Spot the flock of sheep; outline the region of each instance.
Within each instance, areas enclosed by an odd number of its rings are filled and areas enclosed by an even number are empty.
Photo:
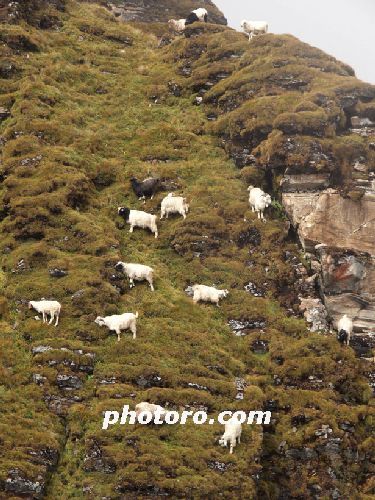
[[[126,207],[118,207],[118,215],[124,218],[130,226],[130,234],[137,227],[149,230],[158,238],[157,216],[143,211],[130,209]],[[100,326],[105,326],[116,333],[119,342],[122,331],[130,330],[136,339],[138,312],[103,317],[99,316],[95,319],[95,323]],[[116,270],[124,273],[129,279],[130,289],[135,286],[134,281],[147,281],[152,292],[154,289],[153,277],[154,271],[151,267],[140,264],[120,262],[115,265]],[[55,326],[58,326],[61,309],[61,304],[56,301],[42,299],[41,301],[29,301],[29,309],[33,309],[42,315],[43,323],[52,324],[55,319]],[[161,202],[161,212],[160,219],[167,218],[171,214],[179,214],[185,219],[189,210],[189,205],[186,198],[169,193]],[[200,301],[213,303],[219,306],[219,301],[228,295],[228,290],[221,290],[205,285],[197,284],[192,287],[194,304]],[[249,186],[249,201],[252,211],[258,213],[258,218],[264,221],[264,211],[271,203],[271,196],[257,187]],[[133,190],[139,199],[144,201],[146,197],[153,198],[160,186],[160,180],[156,178],[148,178],[140,182],[134,177],[130,180]],[[234,447],[240,440],[242,427],[236,418],[230,418],[225,425],[225,432],[218,442],[223,446],[230,445],[230,454]],[[207,22],[208,16],[206,9],[200,8],[190,13],[186,19],[170,20],[169,25],[176,31],[183,31],[186,26],[197,21]],[[338,340],[348,345],[353,327],[353,321],[345,314],[338,322]],[[245,33],[249,34],[249,39],[258,34],[268,32],[268,25],[264,22],[256,22],[244,21],[240,24]],[[165,412],[163,407],[146,402],[141,402],[136,407],[137,412],[147,411],[153,414],[157,411]],[[41,319],[37,315],[35,319]]]
[[[190,13],[186,19],[182,18],[177,20],[173,19],[169,19],[168,23],[171,29],[178,33],[183,32],[187,26],[192,24],[195,22],[208,22],[208,13],[206,9],[202,8],[198,8]],[[264,21],[253,21],[243,20],[241,23],[241,27],[244,32],[249,36],[249,41],[256,35],[264,34],[268,32],[268,23]]]
[[[132,233],[135,227],[149,230],[158,238],[157,216],[143,211],[130,209],[126,207],[118,207],[118,213],[130,226],[129,232]],[[121,331],[130,330],[136,339],[136,321],[138,317],[138,312],[104,317],[98,316],[94,322],[100,326],[105,326],[111,331],[115,331],[120,341]],[[152,292],[154,290],[153,275],[155,270],[147,265],[132,263],[119,262],[115,266],[116,270],[125,274],[129,278],[130,289],[135,286],[134,281],[147,281]],[[178,214],[186,218],[189,208],[186,198],[169,193],[161,202],[161,212],[160,219],[167,218],[171,214]],[[228,290],[220,290],[213,287],[200,284],[196,284],[192,286],[193,300],[195,304],[201,301],[213,303],[219,306],[219,301],[228,295]],[[61,308],[60,302],[43,299],[39,301],[29,301],[29,308],[34,309],[42,315],[42,319],[45,324],[50,315],[49,325],[55,320],[55,326],[58,325]],[[265,221],[263,212],[271,203],[271,196],[260,189],[249,185],[249,201],[252,211],[258,213],[258,218]],[[148,196],[152,199],[160,184],[157,178],[148,178],[141,182],[132,177],[131,182],[133,190],[140,200],[144,200]]]

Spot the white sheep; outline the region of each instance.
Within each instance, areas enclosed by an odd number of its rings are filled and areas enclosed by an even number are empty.
[[[261,34],[264,34],[268,32],[268,23],[264,21],[253,21],[243,20],[241,23],[241,27],[245,33],[249,35],[249,42],[253,37],[253,36]]]
[[[169,27],[175,31],[176,32],[181,32],[185,30],[185,25],[186,19],[180,19],[176,20],[174,19],[170,19],[168,22]]]
[[[185,219],[189,209],[189,205],[186,201],[186,198],[181,197],[173,196],[173,193],[169,193],[161,202],[161,215],[160,219],[162,219],[165,215],[167,219],[169,214],[178,213]]]
[[[230,445],[230,454],[234,453],[233,452],[233,448],[236,446],[237,442],[240,443],[240,441],[242,430],[242,424],[238,421],[236,417],[232,417],[226,421],[224,434],[222,436],[219,440],[219,444],[224,447],[227,447],[228,441]]]
[[[95,323],[101,326],[106,326],[111,331],[115,331],[117,335],[119,342],[120,340],[120,335],[122,330],[130,329],[133,334],[133,339],[137,338],[136,337],[136,321],[138,317],[138,312],[134,313],[126,313],[119,315],[115,315],[104,317],[99,316],[95,319]]]
[[[351,318],[349,318],[345,313],[340,319],[337,324],[338,336],[339,340],[349,346],[352,330],[353,332],[353,322]]]
[[[47,324],[51,324],[56,316],[55,326],[58,325],[61,308],[61,304],[56,301],[51,301],[43,299],[39,301],[30,301],[28,304],[29,309],[35,309],[38,313],[42,313],[43,324],[47,322],[47,316],[50,315],[50,320]]]
[[[219,300],[226,297],[229,293],[228,290],[219,290],[213,287],[202,285],[197,284],[191,287],[193,292],[193,301],[195,304],[200,301],[215,303],[219,308]]]
[[[153,420],[155,417],[156,413],[158,413],[159,418],[161,421],[164,419],[165,415],[167,412],[163,407],[159,405],[146,402],[140,402],[142,403],[138,403],[135,407],[137,419],[141,413],[144,412],[148,412],[152,414]]]
[[[153,276],[154,270],[150,267],[145,265],[129,263],[126,263],[119,261],[115,267],[118,271],[121,271],[125,273],[129,279],[130,288],[134,287],[134,280],[138,281],[142,281],[146,280],[149,284],[152,292],[154,291],[153,282]]]
[[[155,234],[155,238],[159,237],[158,236],[158,231],[156,221],[158,216],[147,213],[143,211],[134,210],[124,207],[118,207],[118,214],[124,218],[126,222],[130,224],[130,228],[129,232],[132,234],[134,227],[146,228]]]
[[[263,191],[259,188],[255,188],[255,187],[251,185],[248,187],[249,195],[249,203],[253,212],[257,212],[259,218],[265,221],[263,213],[266,208],[271,204],[271,196]]]

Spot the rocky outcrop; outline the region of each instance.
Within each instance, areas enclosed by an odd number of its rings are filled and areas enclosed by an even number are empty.
[[[161,22],[166,22],[172,18],[184,18],[188,15],[190,11],[203,6],[209,12],[209,21],[213,23],[226,25],[227,21],[222,13],[211,0],[205,0],[201,1],[195,0],[191,0],[183,2],[179,0],[132,0],[113,3],[109,3],[109,7],[117,18],[122,21]]]
[[[302,245],[306,251],[312,254],[312,260],[318,261],[320,269],[319,287],[328,313],[334,324],[342,314],[346,313],[354,319],[354,331],[359,334],[364,333],[370,334],[375,332],[375,190],[368,189],[359,201],[346,197],[337,189],[328,188],[321,191],[308,191],[302,189],[298,192],[283,192],[282,201],[287,213],[296,229]],[[313,186],[304,175],[301,187]]]
[[[353,338],[353,345],[360,340],[362,354],[364,343],[368,353],[371,347],[371,335],[375,330],[374,256],[375,252],[375,186],[374,157],[375,143],[371,142],[375,127],[375,87],[356,80],[350,67],[289,36],[264,36],[255,38],[245,51],[241,34],[221,32],[220,37],[231,37],[231,50],[222,50],[208,62],[206,40],[200,46],[196,40],[201,28],[192,26],[184,33],[188,39],[194,38],[184,56],[179,69],[186,80],[186,86],[200,95],[201,103],[207,107],[206,116],[214,114],[217,120],[209,129],[221,137],[223,146],[238,167],[247,183],[262,186],[280,200],[305,252],[310,254],[311,272],[300,278],[306,285],[299,286],[300,311],[308,322],[312,331],[327,330],[344,312],[353,317],[355,334],[361,337]],[[244,233],[238,237],[239,248],[253,235]],[[289,104],[283,97],[287,88],[293,98]],[[217,35],[208,26],[205,31],[214,39]],[[321,78],[326,80],[327,87],[323,92]],[[215,77],[219,72],[225,76],[222,80]],[[265,53],[270,58],[265,65]]]

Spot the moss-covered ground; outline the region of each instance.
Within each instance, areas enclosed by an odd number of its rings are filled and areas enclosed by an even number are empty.
[[[6,479],[15,468],[26,478],[43,481],[45,498],[147,498],[167,495],[177,498],[276,498],[285,491],[293,498],[307,498],[318,484],[328,496],[336,487],[345,499],[370,493],[370,390],[352,350],[340,347],[334,338],[308,332],[303,321],[284,308],[279,298],[280,289],[293,288],[294,274],[284,252],[298,255],[298,247],[288,239],[283,218],[275,211],[269,213],[267,225],[258,221],[249,209],[246,187],[255,174],[251,169],[240,173],[224,151],[217,137],[209,133],[204,109],[194,106],[189,91],[176,98],[167,83],[180,80],[171,53],[178,59],[181,40],[159,49],[157,36],[166,26],[118,25],[101,6],[71,2],[62,17],[59,30],[40,31],[23,24],[6,27],[0,52],[4,62],[0,105],[11,109],[11,116],[2,123],[1,203],[2,257],[0,413],[0,489],[11,499]],[[222,410],[274,408],[272,425],[245,427],[242,441],[232,456],[216,442],[222,431],[221,425],[151,426],[114,426],[101,431],[103,412],[146,400],[177,410],[206,408],[212,417]],[[176,216],[159,222],[159,240],[143,229],[129,235],[127,226],[117,215],[117,206],[124,205],[158,214],[163,192],[143,205],[130,189],[129,177],[154,174],[173,182],[190,202],[191,210],[186,221]],[[139,310],[137,340],[124,332],[121,341],[93,323],[96,316]],[[155,293],[142,283],[131,290],[113,268],[118,259],[151,265],[156,270]],[[183,290],[195,281],[231,290],[221,306],[195,305]],[[61,301],[63,308],[58,328],[36,321],[26,302],[44,297]],[[333,459],[314,432],[328,423],[339,442],[338,460]],[[264,322],[266,326],[237,338],[227,324],[230,319]],[[317,454],[307,464],[281,449],[315,449]],[[233,32],[224,27],[223,47],[209,47],[217,55],[231,48]],[[274,118],[289,109],[291,97],[287,95],[271,108]],[[268,341],[268,353],[253,353],[254,340]],[[263,297],[255,297],[243,289],[250,281],[263,291]],[[236,399],[236,377],[245,379],[244,399]],[[245,68],[249,46],[237,37]],[[48,271],[57,267],[67,271],[67,277],[53,278]],[[258,237],[243,246],[241,238],[250,230]],[[307,418],[302,424],[292,425],[293,418],[302,414]],[[354,429],[350,435],[342,429],[343,421]],[[320,113],[309,109],[312,125]],[[29,41],[19,47],[20,36]]]

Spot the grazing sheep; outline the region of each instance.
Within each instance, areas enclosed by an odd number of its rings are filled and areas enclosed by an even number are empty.
[[[115,266],[116,270],[124,272],[127,276],[129,278],[130,288],[134,287],[134,280],[138,281],[142,281],[146,280],[149,284],[152,292],[154,291],[153,282],[153,275],[154,271],[151,267],[139,264],[127,263],[120,261]]]
[[[268,32],[268,23],[264,21],[253,21],[243,20],[241,23],[241,27],[245,33],[249,35],[249,42],[253,37],[253,36],[261,34],[264,34]]]
[[[237,442],[240,443],[240,441],[242,430],[242,424],[234,417],[232,417],[226,421],[225,426],[225,430],[223,436],[219,439],[219,444],[224,447],[227,447],[228,441],[230,444],[230,454],[234,453],[233,452],[233,448],[236,446]]]
[[[197,285],[192,286],[193,296],[193,300],[195,304],[200,301],[215,303],[219,308],[219,300],[226,297],[229,293],[228,290],[219,290],[213,287],[209,287],[204,285]]]
[[[133,190],[139,199],[145,201],[146,196],[153,198],[158,189],[160,185],[160,179],[158,178],[149,177],[142,181],[138,181],[134,176],[130,180]]]
[[[249,201],[252,211],[258,213],[258,218],[259,218],[265,221],[263,213],[266,208],[271,204],[271,196],[260,189],[250,185],[248,188],[249,194]]]
[[[340,319],[337,324],[338,335],[337,337],[339,341],[340,342],[345,344],[349,346],[352,330],[353,332],[353,322],[351,318],[349,318],[345,313]]]
[[[57,326],[59,321],[59,317],[61,309],[61,304],[56,301],[49,301],[44,299],[39,301],[30,301],[28,304],[29,309],[35,309],[38,313],[42,313],[43,324],[47,322],[47,316],[50,315],[50,320],[47,324],[51,324],[56,316],[55,326]]]
[[[185,30],[186,20],[187,19],[181,19],[177,20],[173,19],[170,19],[168,22],[169,27],[175,31],[176,32],[181,32]]]
[[[126,222],[130,224],[130,228],[129,232],[132,234],[134,227],[146,228],[155,234],[155,238],[159,237],[158,236],[158,231],[156,223],[157,217],[158,216],[147,213],[143,211],[134,210],[124,207],[118,207],[118,214],[125,219]]]
[[[171,192],[161,201],[161,215],[160,219],[162,219],[165,215],[167,219],[169,214],[178,213],[185,219],[189,209],[189,206],[186,201],[186,198],[180,197],[175,197]]]
[[[101,326],[106,326],[110,331],[114,331],[117,333],[118,341],[120,341],[120,335],[122,330],[130,329],[133,334],[133,339],[137,338],[136,337],[136,321],[138,317],[138,312],[134,313],[126,313],[119,315],[115,315],[104,317],[99,316],[95,319],[95,323]]]
[[[162,421],[164,417],[167,412],[162,406],[146,402],[140,402],[142,403],[138,403],[135,407],[137,419],[141,413],[144,412],[148,412],[152,414],[153,420],[155,417],[157,411],[159,415],[159,419]]]

